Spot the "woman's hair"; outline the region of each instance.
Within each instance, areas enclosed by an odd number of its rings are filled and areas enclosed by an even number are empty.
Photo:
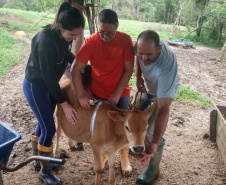
[[[110,9],[106,9],[102,10],[99,14],[98,19],[99,22],[104,23],[108,23],[113,24],[117,26],[119,25],[118,18],[118,17],[115,11],[114,11]]]
[[[71,31],[75,28],[80,28],[80,27],[84,28],[85,26],[85,20],[83,14],[76,8],[71,6],[68,2],[63,2],[65,3],[62,3],[58,10],[54,20],[53,24],[47,25],[44,27],[44,31],[51,30],[59,31],[58,25],[59,23],[62,25],[63,29]]]

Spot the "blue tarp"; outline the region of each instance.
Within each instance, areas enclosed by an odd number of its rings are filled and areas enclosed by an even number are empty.
[[[181,43],[185,45],[187,47],[194,45],[193,44],[193,42],[182,41],[180,40],[173,39],[169,39],[170,41],[175,42]]]

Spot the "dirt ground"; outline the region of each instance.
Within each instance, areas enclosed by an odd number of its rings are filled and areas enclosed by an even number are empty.
[[[208,138],[204,138],[204,135],[209,133],[209,108],[205,109],[176,101],[174,101],[171,106],[168,126],[165,134],[166,144],[164,150],[163,159],[160,168],[160,177],[155,181],[154,185],[195,185],[199,184],[204,185],[219,185],[226,184],[226,167],[223,162],[216,144],[211,142]],[[0,119],[22,135],[22,139],[15,144],[8,164],[11,167],[22,162],[27,158],[32,155],[30,139],[30,135],[36,125],[36,121],[24,97],[22,90],[22,83],[28,55],[19,64],[15,66],[4,76],[0,79]],[[193,90],[197,91],[207,98],[217,101],[219,105],[226,106],[226,56],[222,64],[210,59],[218,56],[219,50],[198,46],[194,49],[186,49],[178,47],[170,46],[177,56],[179,72],[182,84],[187,85]],[[91,148],[87,142],[84,146],[84,151],[71,152],[67,146],[64,135],[61,144],[61,148],[65,150],[68,156],[65,165],[54,171],[57,176],[60,177],[64,184],[73,185],[90,185],[94,183],[95,174],[93,166],[93,157]],[[38,185],[43,184],[39,179],[39,174],[35,171],[32,162],[18,171],[11,173],[2,172],[3,179],[5,185]],[[128,177],[123,176],[120,168],[119,155],[117,155],[116,168],[117,185],[134,185],[136,177],[140,174],[145,167],[139,165],[141,158],[140,156],[129,156],[133,170],[132,174]],[[108,184],[108,167],[107,164],[102,175],[102,180],[103,184]],[[184,119],[183,125],[174,124],[178,116]]]

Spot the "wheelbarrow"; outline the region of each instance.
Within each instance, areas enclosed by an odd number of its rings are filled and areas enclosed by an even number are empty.
[[[12,129],[1,121],[0,122],[0,185],[3,185],[3,179],[2,181],[1,171],[12,172],[16,171],[24,166],[34,160],[45,161],[49,161],[50,163],[54,163],[63,165],[65,164],[65,160],[56,158],[45,157],[41,156],[32,156],[27,159],[23,162],[16,166],[12,168],[10,168],[6,167],[7,164],[12,150],[15,143],[21,139],[21,135]]]

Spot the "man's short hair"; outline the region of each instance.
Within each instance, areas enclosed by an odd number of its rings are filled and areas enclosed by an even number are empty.
[[[152,40],[154,41],[156,48],[160,45],[160,39],[158,33],[152,30],[147,30],[142,32],[141,32],[138,37],[137,40],[137,41],[142,38],[142,39],[147,41]]]

